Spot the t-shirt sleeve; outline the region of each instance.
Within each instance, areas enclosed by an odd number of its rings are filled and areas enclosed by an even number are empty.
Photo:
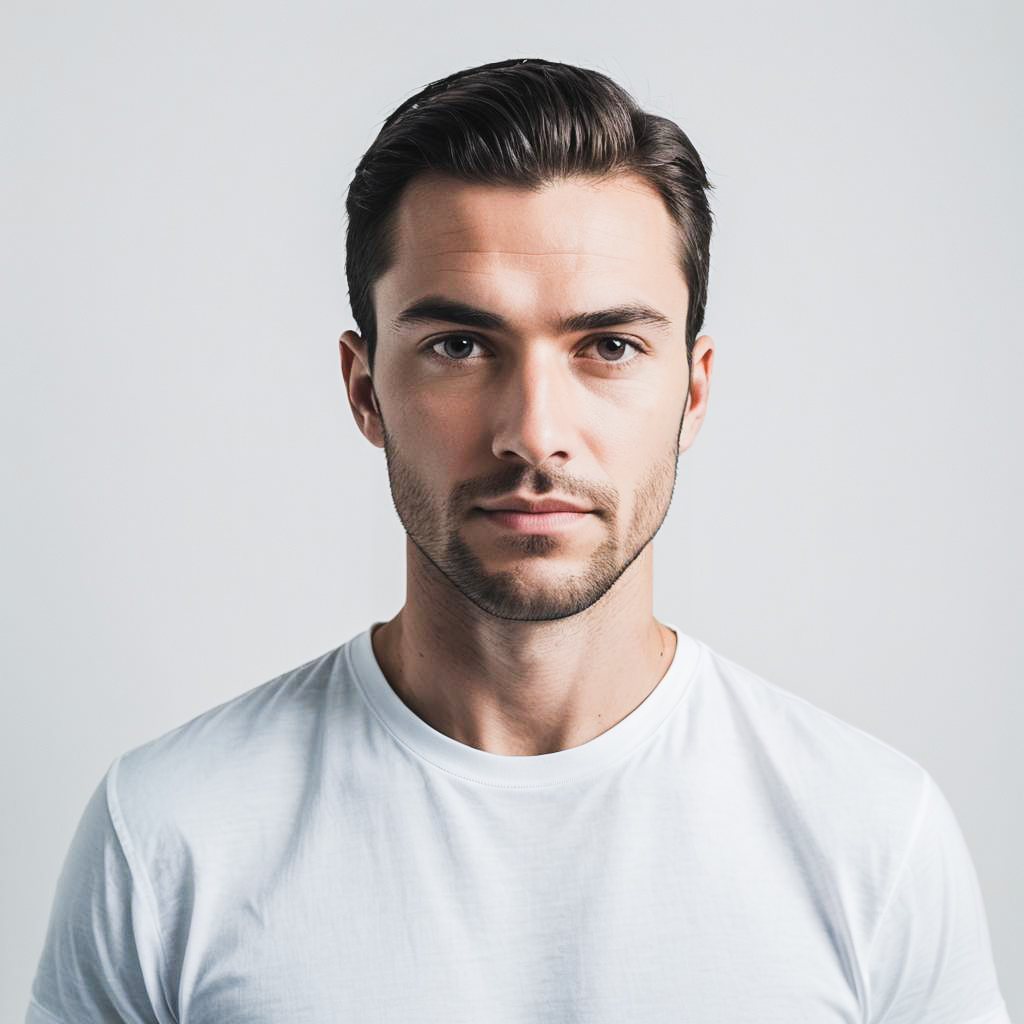
[[[873,939],[870,952],[871,1023],[880,1024],[1011,1024],[999,989],[992,956],[987,920],[976,872],[959,824],[946,798],[930,776],[926,774],[915,834]]]
[[[149,902],[148,887],[136,878],[114,819],[120,815],[115,803],[113,816],[110,803],[117,765],[116,761],[89,799],[69,848],[58,881],[43,948],[31,992],[25,1024],[91,1024],[95,1022],[140,1022],[161,1024],[174,1018],[150,999],[145,975],[150,974],[151,987],[158,988],[159,940]]]

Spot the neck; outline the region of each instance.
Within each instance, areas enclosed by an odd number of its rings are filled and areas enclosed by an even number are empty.
[[[394,618],[373,630],[373,651],[389,684],[408,707],[431,727],[457,741],[492,753],[516,755],[542,754],[577,746],[601,734],[631,713],[657,685],[673,660],[677,637],[652,614],[653,544],[649,544],[598,602],[579,614],[558,620],[520,621],[496,618],[471,603],[407,540],[407,601]]]

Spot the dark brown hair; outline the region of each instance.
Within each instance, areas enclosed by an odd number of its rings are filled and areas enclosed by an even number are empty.
[[[394,212],[405,188],[417,175],[431,170],[466,181],[537,188],[569,176],[603,177],[632,171],[657,189],[679,231],[681,265],[689,295],[686,331],[687,362],[703,322],[707,296],[712,215],[706,194],[712,187],[698,153],[680,127],[669,119],[642,111],[627,92],[601,72],[532,58],[501,61],[463,70],[428,85],[393,111],[358,165],[347,195],[346,273],[353,315],[366,344],[371,374],[377,338],[372,286],[388,269],[394,257]]]

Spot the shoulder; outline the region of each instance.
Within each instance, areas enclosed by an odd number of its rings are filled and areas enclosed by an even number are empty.
[[[716,727],[749,778],[753,777],[792,831],[797,831],[841,861],[892,870],[908,848],[928,804],[929,792],[934,784],[925,768],[911,757],[877,737],[714,651],[705,644],[702,677],[703,698],[715,712]]]
[[[956,1022],[968,1019],[1003,1024],[1008,1021],[994,970],[983,900],[971,857],[952,807],[928,771],[914,759],[885,742],[704,646],[700,691],[710,711],[711,727],[728,751],[725,763],[756,796],[753,813],[771,817],[774,834],[781,837],[830,922],[831,931],[856,977],[868,1020]]]
[[[112,764],[107,776],[107,799],[115,824],[122,824],[127,833],[158,834],[163,826],[186,831],[190,823],[208,828],[227,808],[244,815],[247,803],[269,802],[301,783],[329,716],[324,712],[333,701],[342,699],[346,675],[345,644],[200,714],[172,730],[122,754]]]
[[[767,756],[790,762],[795,769],[824,771],[829,778],[861,779],[869,783],[883,780],[888,784],[903,782],[920,795],[925,770],[916,760],[879,738],[797,694],[776,681],[771,681],[702,644],[704,651],[704,675],[721,707],[744,737]]]

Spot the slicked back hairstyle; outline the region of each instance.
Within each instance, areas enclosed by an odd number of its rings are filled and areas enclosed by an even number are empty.
[[[358,165],[347,194],[346,272],[353,315],[366,345],[371,375],[378,334],[371,287],[389,268],[394,258],[394,213],[406,186],[421,173],[436,172],[469,182],[539,189],[570,176],[604,178],[621,173],[636,173],[657,190],[678,230],[680,263],[689,294],[686,330],[687,362],[703,323],[707,294],[712,216],[707,195],[712,188],[700,157],[684,132],[672,120],[642,111],[628,93],[603,73],[561,63],[534,58],[506,60],[463,70],[432,83],[401,104],[386,121]]]

